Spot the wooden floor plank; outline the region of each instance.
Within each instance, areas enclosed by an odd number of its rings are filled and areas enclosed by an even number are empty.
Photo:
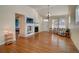
[[[78,52],[77,48],[75,47],[71,39],[69,38],[59,36],[48,32],[40,32],[42,33],[38,33],[34,35],[33,35],[30,37],[29,38],[25,37],[19,37],[16,41],[16,43],[8,45],[1,45],[0,48],[0,52],[3,53],[54,53],[52,52],[57,53],[62,53],[66,52],[70,53],[74,53]]]

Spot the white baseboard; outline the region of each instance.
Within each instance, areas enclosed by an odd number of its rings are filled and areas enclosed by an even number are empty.
[[[0,46],[1,45],[5,44],[5,42],[0,42]]]
[[[24,36],[28,37],[35,34],[36,33],[30,33],[32,34],[27,34]]]
[[[3,41],[5,42],[0,42],[0,45],[3,45],[7,42]],[[13,40],[14,43],[16,40]]]

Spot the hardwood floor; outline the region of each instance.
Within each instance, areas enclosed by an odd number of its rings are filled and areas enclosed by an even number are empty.
[[[58,36],[53,34],[49,32],[40,32],[42,33],[38,33],[32,36],[27,38],[23,37],[19,37],[15,43],[8,45],[1,45],[0,48],[0,52],[5,53],[53,53],[51,52],[58,53],[62,53],[67,52],[71,53],[78,52],[78,51],[74,45],[71,39],[63,37]]]

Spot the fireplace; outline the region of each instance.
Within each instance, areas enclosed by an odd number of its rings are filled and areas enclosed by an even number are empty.
[[[35,32],[38,32],[38,26],[35,26]]]
[[[27,36],[27,37],[34,34],[34,24],[26,24],[25,32],[25,36]]]
[[[25,31],[25,35],[26,37],[30,36],[34,34],[34,22],[33,18],[27,17],[26,16],[26,20]]]
[[[32,26],[27,26],[27,34],[33,33],[32,32]]]

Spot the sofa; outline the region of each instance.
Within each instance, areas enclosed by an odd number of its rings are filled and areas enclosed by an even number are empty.
[[[53,31],[53,33],[61,36],[70,37],[70,29],[66,28],[68,29],[64,28],[54,28]]]

